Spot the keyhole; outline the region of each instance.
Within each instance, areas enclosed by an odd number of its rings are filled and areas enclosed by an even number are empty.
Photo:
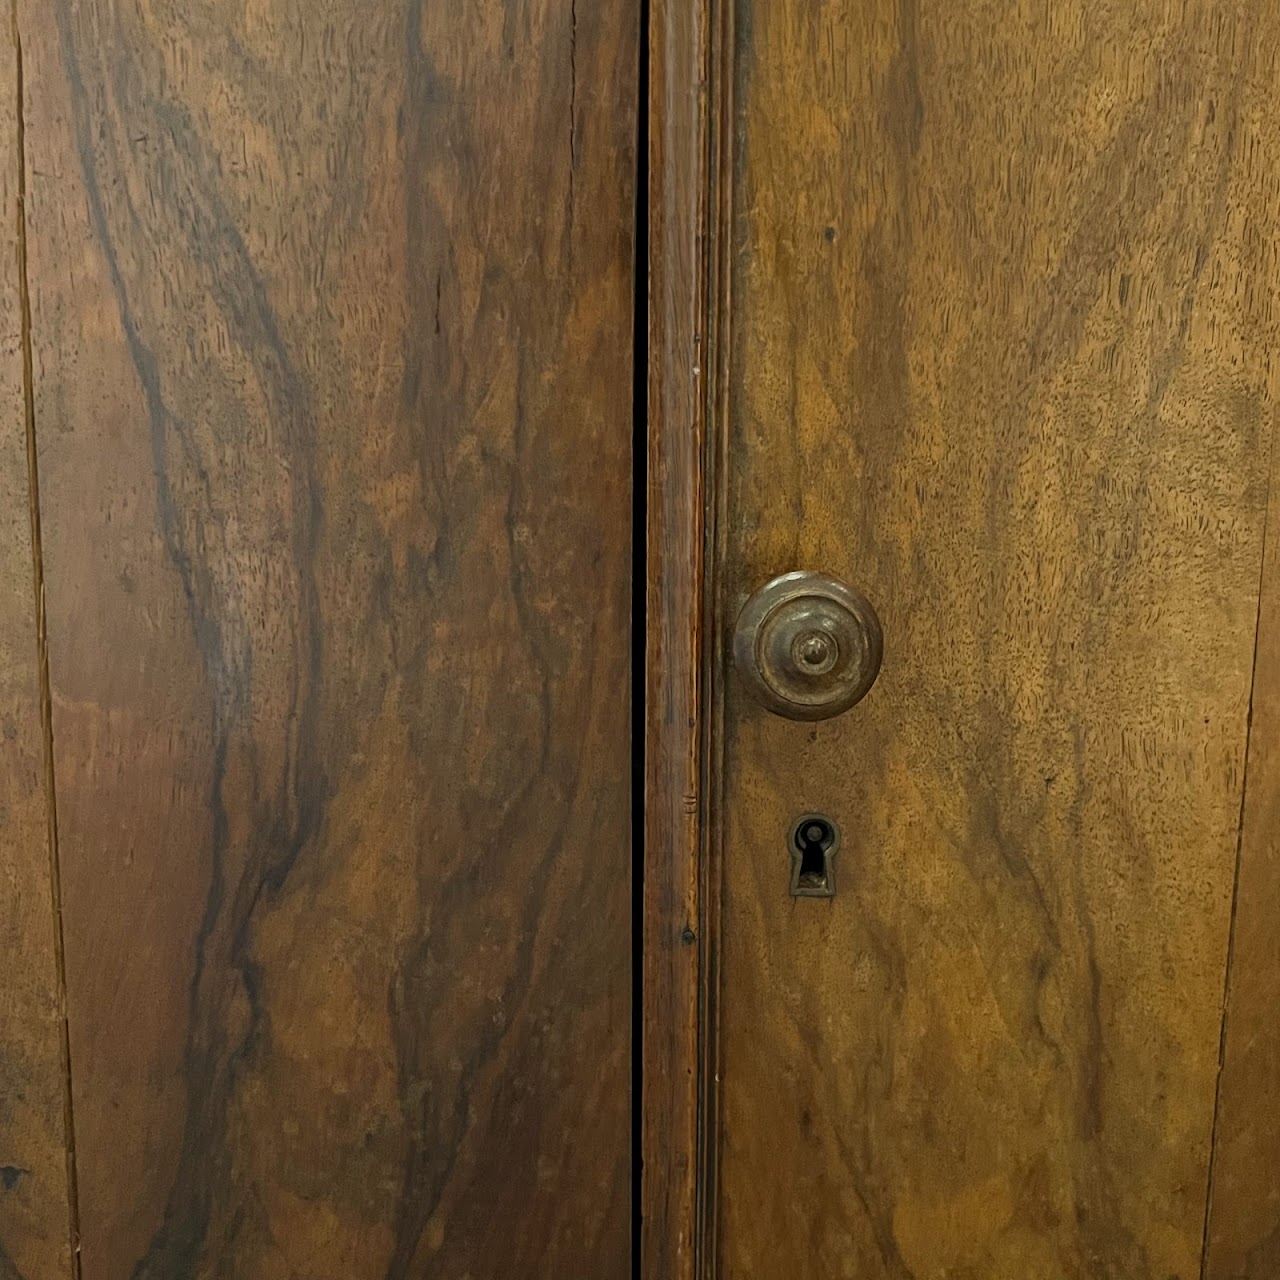
[[[826,850],[829,845],[829,825],[817,820],[805,824],[798,834],[797,843],[801,854],[800,879],[802,883],[809,884],[824,881],[826,877]]]
[[[828,817],[816,814],[805,814],[792,825],[791,840],[792,870],[790,892],[794,896],[832,897],[835,893],[835,884],[833,858],[839,843],[838,829]]]

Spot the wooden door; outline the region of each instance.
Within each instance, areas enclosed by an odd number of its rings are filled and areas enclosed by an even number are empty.
[[[3,26],[3,202],[21,252],[0,267],[6,421],[0,441],[4,517],[2,658],[0,1106],[0,1276],[14,1280],[608,1277],[628,1275],[630,1243],[629,567],[637,6],[628,0],[427,5],[420,0],[19,1]]]
[[[668,1100],[692,1125],[685,1152],[702,1176],[701,1219],[677,1212],[659,1234],[686,1274],[734,1280],[1240,1280],[1280,1276],[1280,1071],[1276,753],[1280,626],[1272,462],[1280,336],[1280,9],[1259,2],[1021,3],[1017,0],[742,0],[666,26],[668,75],[685,59],[711,87],[707,105],[669,90],[654,130],[669,148],[680,143],[671,102],[703,143],[683,164],[703,181],[697,200],[661,170],[655,196],[696,232],[707,293],[694,360],[667,343],[664,379],[710,381],[685,421],[709,439],[700,467],[712,499],[707,583],[667,606],[691,655],[706,645],[710,698],[676,689],[703,727],[685,785],[705,798],[706,851],[683,829],[663,881],[685,895],[650,909],[668,944],[666,1003],[700,989],[699,1015],[656,1047],[692,1079]],[[763,708],[731,665],[734,623],[749,596],[774,576],[799,569],[830,573],[866,594],[883,624],[884,666],[865,700],[831,720],[793,720]],[[792,895],[793,823],[818,814],[840,833],[833,897]],[[698,524],[693,505],[671,501],[664,517]]]

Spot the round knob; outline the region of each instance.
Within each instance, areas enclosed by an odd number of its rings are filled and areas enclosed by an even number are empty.
[[[832,717],[852,707],[869,691],[880,669],[883,649],[882,627],[872,606],[862,594],[837,579],[821,573],[798,570],[773,579],[751,595],[739,615],[734,636],[734,659],[740,675],[756,699],[772,712],[796,720],[816,720]]]

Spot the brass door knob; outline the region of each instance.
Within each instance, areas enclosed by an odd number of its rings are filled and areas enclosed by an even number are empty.
[[[755,698],[773,713],[796,720],[827,719],[849,709],[869,691],[879,671],[884,647],[881,625],[873,607],[861,593],[827,574],[798,570],[776,577],[756,591],[745,604],[736,623],[733,646],[736,669]]]

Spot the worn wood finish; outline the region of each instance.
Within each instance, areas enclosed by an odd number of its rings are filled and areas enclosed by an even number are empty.
[[[885,621],[885,668],[867,701],[843,718],[812,727],[771,717],[727,685],[722,1009],[721,1276],[949,1277],[953,1280],[1192,1280],[1200,1266],[1272,426],[1276,409],[1280,211],[1279,12],[1263,3],[830,2],[741,0],[737,12],[736,155],[727,614],[770,575],[794,568],[827,569],[866,591]],[[837,899],[789,900],[787,824],[806,809],[829,812],[844,829]]]
[[[706,1178],[699,1159],[703,982],[707,966],[701,847],[708,804],[704,791],[705,539],[705,457],[708,368],[707,297],[713,209],[709,167],[713,115],[705,92],[714,38],[709,3],[655,0],[649,23],[649,350],[647,429],[648,472],[644,935],[641,1274],[663,1280],[694,1280],[699,1191]]]
[[[629,1255],[629,482],[637,13],[628,1],[430,6],[419,0],[267,0],[252,4],[19,0],[28,65],[29,227],[70,1008],[86,1278],[624,1276]]]
[[[1280,1274],[1280,1019],[1276,1013],[1280,994],[1280,638],[1280,519],[1276,470],[1280,455],[1273,450],[1273,468],[1260,607],[1232,943],[1206,1241],[1204,1280],[1264,1280]]]
[[[21,136],[18,113],[21,73],[14,28],[8,18],[0,22],[0,164],[0,218],[8,251],[0,255],[0,880],[0,1228],[0,1280],[51,1280],[72,1275],[62,1007],[59,990],[52,861],[50,851],[50,794],[42,717],[36,562],[33,552],[32,478],[29,469],[27,397],[25,393]]]

